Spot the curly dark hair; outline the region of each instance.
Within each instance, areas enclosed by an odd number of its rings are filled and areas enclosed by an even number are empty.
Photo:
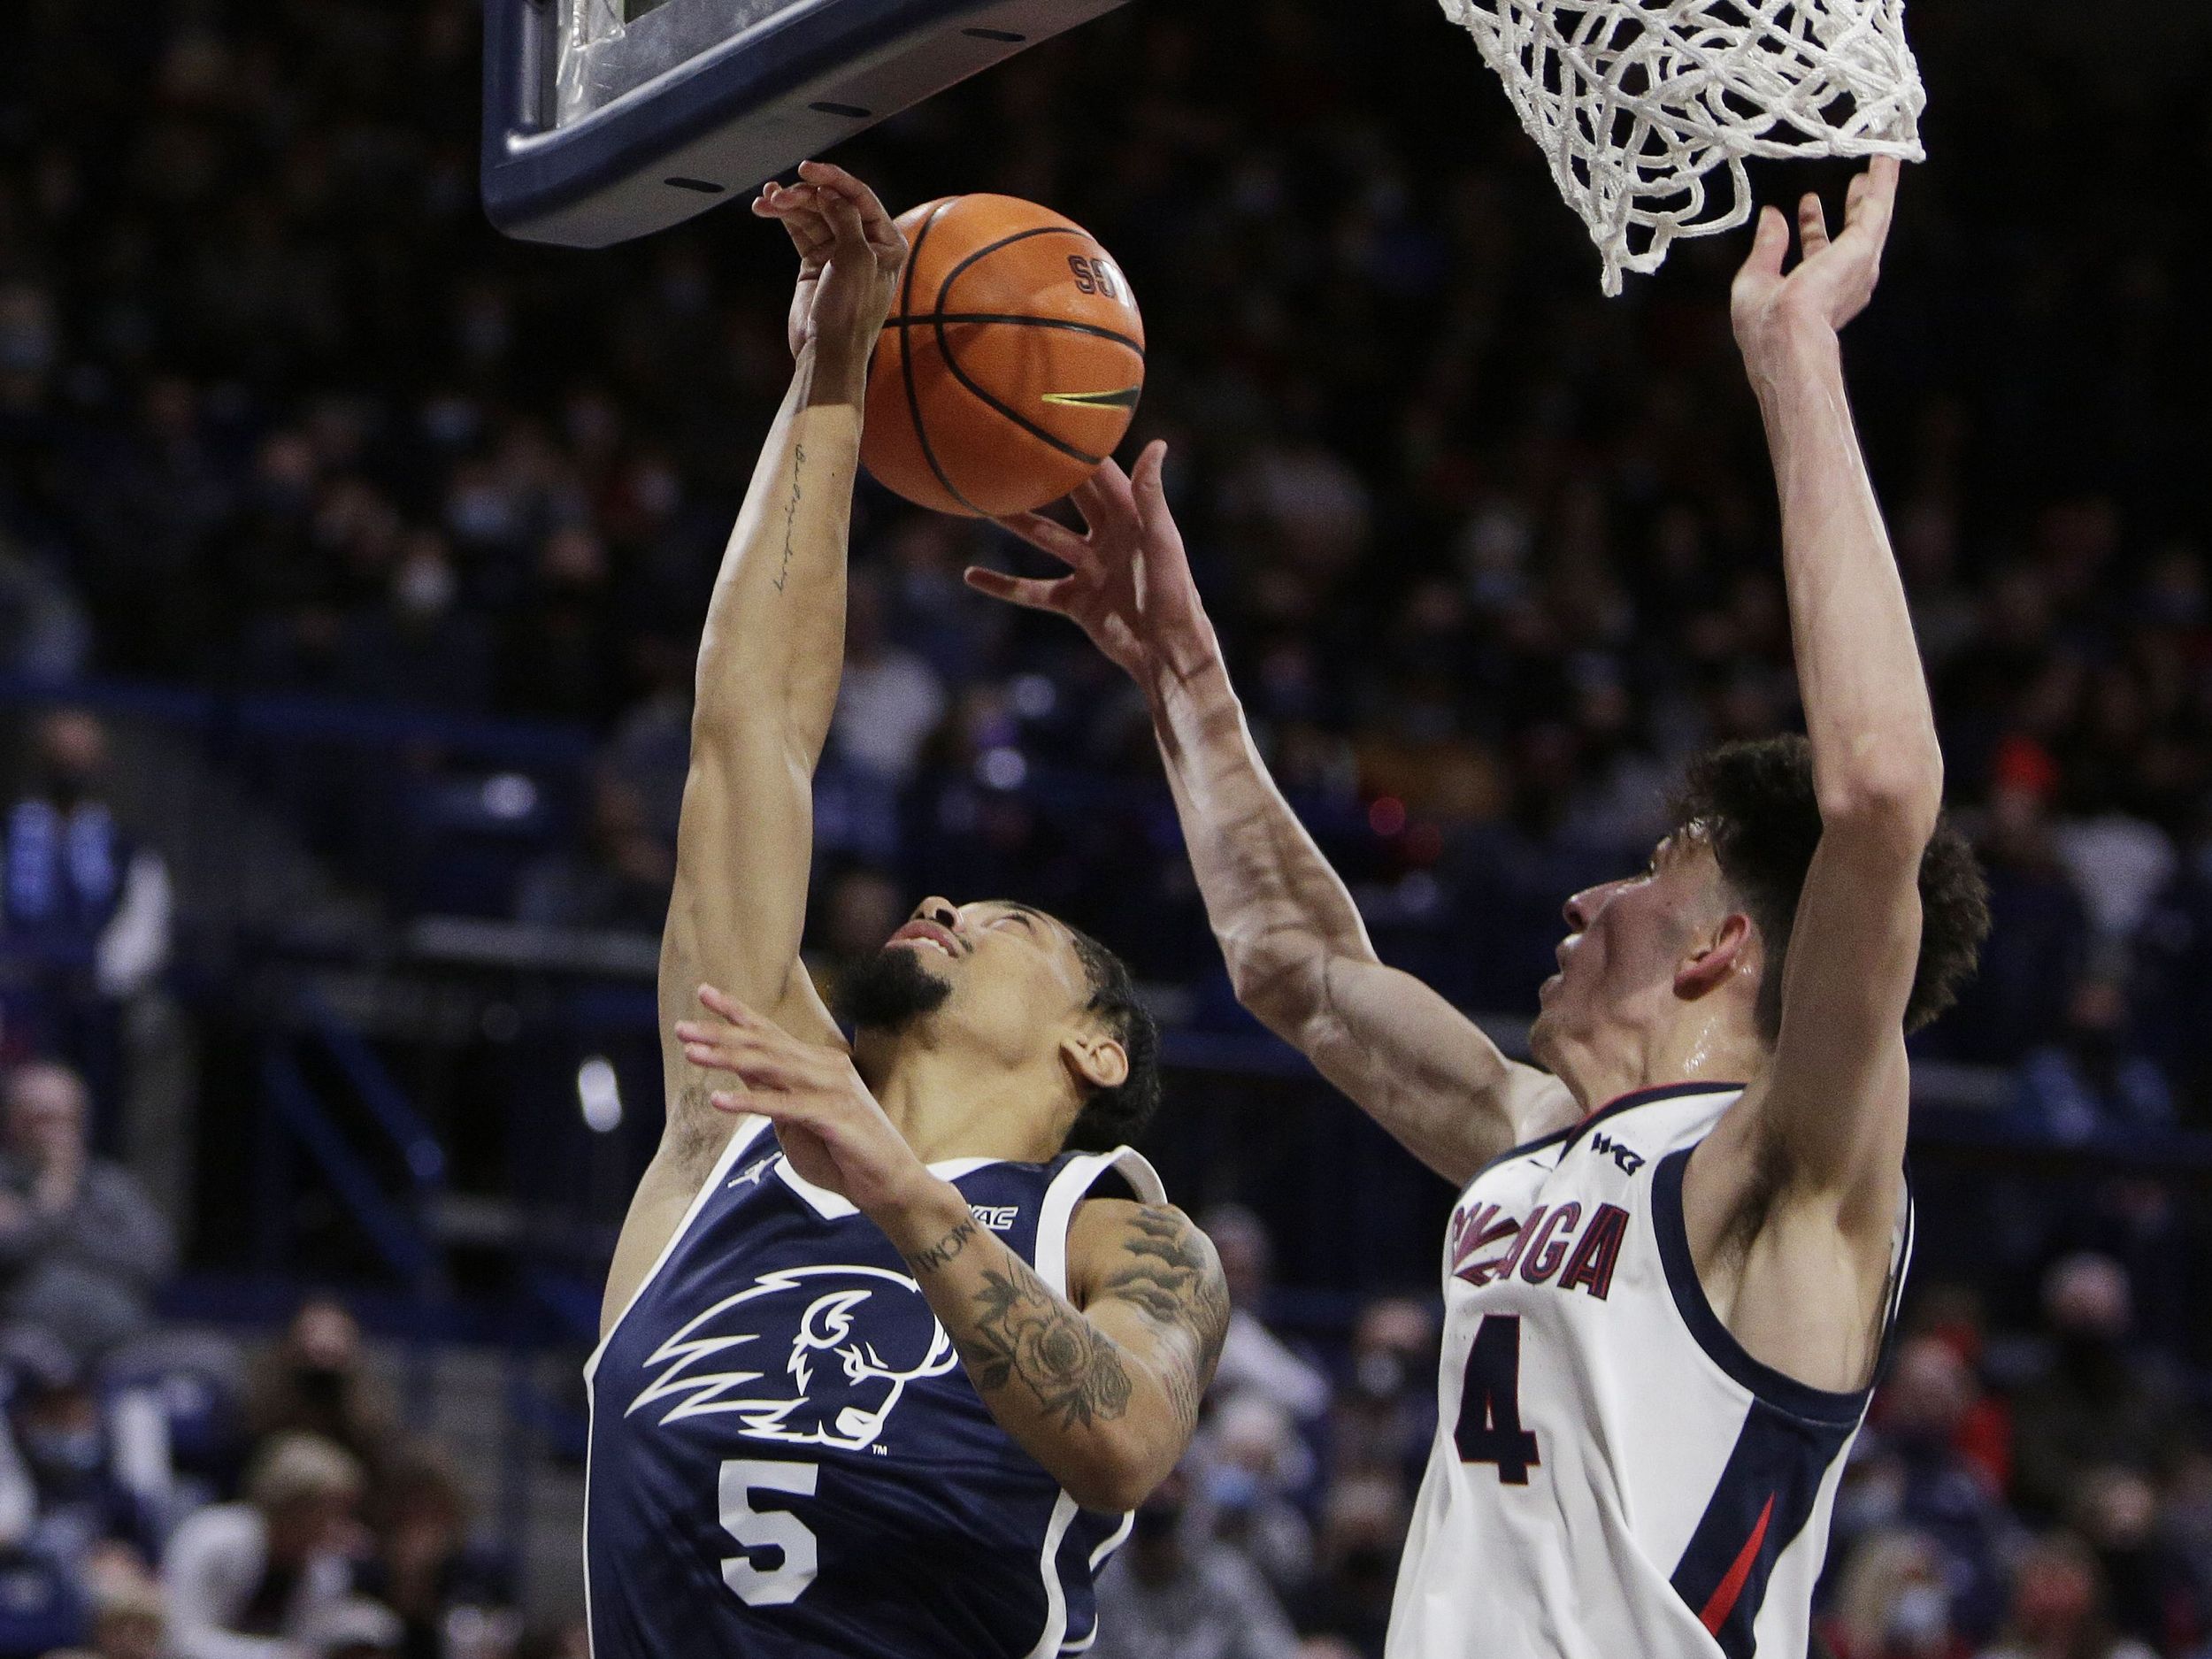
[[[1803,884],[1822,832],[1809,742],[1795,734],[1720,746],[1694,760],[1673,808],[1678,826],[1700,825],[1728,882],[1758,929],[1768,953],[1755,1010],[1759,1030],[1770,1043],[1779,1034],[1784,963]],[[1947,818],[1939,819],[1922,859],[1918,881],[1924,917],[1918,961],[1903,1023],[1915,1032],[1950,1007],[1973,972],[1990,921],[1985,883],[1970,844]]]
[[[1133,976],[1125,964],[1100,941],[1071,926],[1068,928],[1093,990],[1086,1007],[1122,1046],[1128,1059],[1128,1076],[1119,1086],[1094,1090],[1072,1125],[1064,1144],[1066,1151],[1105,1151],[1136,1140],[1153,1117],[1162,1099],[1158,1032],[1154,1018],[1139,1002]]]

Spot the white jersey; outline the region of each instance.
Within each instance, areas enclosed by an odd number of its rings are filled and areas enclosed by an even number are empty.
[[[1828,1393],[1794,1381],[1749,1356],[1713,1311],[1694,1273],[1680,1195],[1688,1155],[1741,1092],[1736,1085],[1690,1084],[1632,1093],[1572,1127],[1507,1152],[1474,1176],[1455,1209],[1443,1267],[1446,1319],[1440,1379],[1440,1422],[1400,1571],[1386,1651],[1389,1659],[1796,1659],[1808,1651],[1812,1593],[1825,1550],[1834,1491],[1870,1392]],[[1893,1318],[1910,1248],[1910,1202],[1901,1215],[1886,1323]]]

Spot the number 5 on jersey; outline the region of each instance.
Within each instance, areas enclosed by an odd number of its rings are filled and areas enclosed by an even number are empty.
[[[1526,1486],[1529,1469],[1541,1464],[1535,1434],[1522,1428],[1518,1407],[1518,1377],[1521,1346],[1521,1317],[1517,1315],[1492,1314],[1484,1316],[1471,1347],[1464,1374],[1460,1413],[1455,1431],[1455,1442],[1463,1462],[1494,1463],[1502,1484]]]
[[[817,1537],[795,1513],[780,1509],[760,1510],[753,1508],[753,1494],[761,1491],[810,1497],[816,1493],[819,1470],[816,1465],[749,1460],[729,1460],[720,1465],[718,1494],[720,1524],[749,1553],[724,1559],[720,1572],[728,1586],[749,1606],[781,1606],[794,1602],[815,1579],[819,1566]],[[773,1565],[760,1565],[759,1553],[771,1549],[780,1554]]]

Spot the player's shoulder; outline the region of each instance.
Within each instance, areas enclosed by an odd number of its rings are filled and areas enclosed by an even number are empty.
[[[1087,1196],[1077,1204],[1070,1224],[1069,1236],[1071,1260],[1084,1248],[1124,1248],[1133,1240],[1154,1240],[1212,1251],[1211,1242],[1187,1213],[1172,1203],[1114,1196]]]
[[[1071,1286],[1081,1294],[1115,1295],[1140,1285],[1167,1289],[1177,1294],[1203,1295],[1225,1284],[1218,1256],[1210,1240],[1187,1214],[1174,1204],[1100,1196],[1079,1203],[1070,1224],[1068,1251]]]

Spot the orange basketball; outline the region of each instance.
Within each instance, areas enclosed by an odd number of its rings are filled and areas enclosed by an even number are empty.
[[[1090,234],[1056,213],[1021,199],[979,193],[926,203],[898,219],[911,250],[898,296],[872,365],[862,458],[876,480],[909,500],[949,514],[997,517],[1039,508],[1063,496],[1094,473],[1127,433],[1142,388],[1144,328],[1127,280]]]

